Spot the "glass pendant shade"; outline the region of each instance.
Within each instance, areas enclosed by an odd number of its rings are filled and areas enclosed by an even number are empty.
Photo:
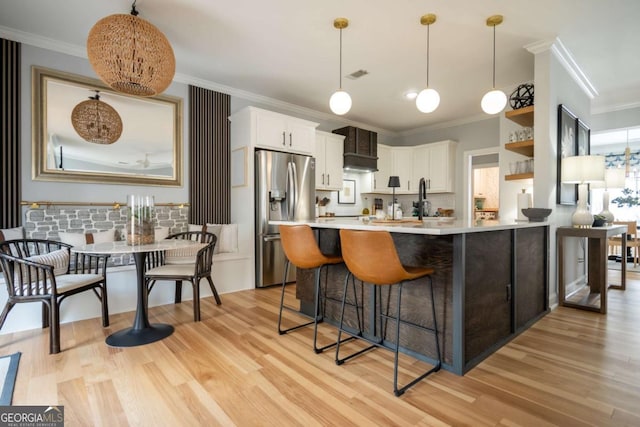
[[[101,19],[90,30],[87,41],[87,47],[88,59],[97,75],[114,90],[124,93],[139,96],[152,96],[163,92],[172,82],[175,72],[175,59],[173,50],[167,38],[153,25],[147,21],[138,17],[134,6],[130,15],[122,14],[114,14]]]
[[[418,110],[424,113],[430,113],[437,109],[440,102],[440,98],[439,93],[434,89],[428,88],[421,91],[418,95],[416,99],[416,106]]]
[[[507,97],[505,93],[497,89],[493,89],[484,95],[481,101],[481,107],[484,112],[488,114],[496,114],[502,111],[505,107],[507,103]]]
[[[342,90],[338,90],[331,96],[330,101],[330,108],[333,113],[339,115],[343,115],[347,113],[350,109],[352,105],[352,101],[350,95],[346,92]]]
[[[104,102],[100,101],[98,93],[96,96],[80,103],[74,107],[71,116],[71,122],[76,132],[86,141],[99,144],[111,144],[117,141],[121,137],[123,126],[121,118],[116,110],[112,107]]]

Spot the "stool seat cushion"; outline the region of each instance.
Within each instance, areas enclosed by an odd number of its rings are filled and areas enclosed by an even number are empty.
[[[390,233],[386,231],[366,231],[341,229],[340,236],[343,257],[349,271],[360,280],[377,285],[389,285],[409,280],[413,280],[433,273],[433,269],[424,267],[406,267],[402,265]]]
[[[329,256],[322,253],[319,248],[312,230],[308,225],[280,225],[280,230],[282,246],[288,260],[294,265],[299,268],[310,269],[319,267],[323,265],[343,263],[342,257],[333,255]]]

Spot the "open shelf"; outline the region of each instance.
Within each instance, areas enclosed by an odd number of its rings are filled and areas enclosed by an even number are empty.
[[[505,180],[508,181],[514,180],[529,179],[533,178],[534,176],[533,171],[528,173],[515,174],[509,175],[505,175]]]
[[[530,157],[534,156],[534,140],[527,140],[525,141],[519,141],[505,144],[505,149]]]
[[[513,121],[522,126],[528,127],[532,127],[534,122],[534,106],[532,105],[530,106],[505,112],[505,117]]]

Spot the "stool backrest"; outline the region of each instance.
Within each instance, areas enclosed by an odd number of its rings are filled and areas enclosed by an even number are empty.
[[[360,280],[379,285],[395,284],[405,279],[406,272],[398,256],[391,234],[386,231],[365,231],[340,229],[340,236],[342,256],[349,271]]]
[[[322,264],[324,257],[319,248],[312,230],[310,226],[306,225],[280,225],[279,227],[282,246],[285,254],[288,260],[297,267],[302,268],[315,268]]]

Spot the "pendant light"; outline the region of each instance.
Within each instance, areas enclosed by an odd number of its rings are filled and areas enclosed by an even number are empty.
[[[629,144],[629,132],[627,128],[626,133],[626,147],[624,152],[625,158],[625,177],[629,177],[630,175],[630,168],[631,152]]]
[[[493,15],[486,19],[486,25],[493,27],[493,88],[483,96],[481,103],[482,110],[488,114],[496,114],[502,111],[505,107],[507,102],[507,98],[505,93],[495,88],[495,27],[503,22],[503,15]]]
[[[330,97],[330,108],[333,113],[339,115],[344,115],[349,111],[352,105],[352,101],[350,95],[346,92],[342,90],[342,30],[348,27],[349,22],[347,18],[336,18],[334,21],[334,27],[340,30],[340,48],[339,71],[339,89]]]
[[[100,100],[99,92],[97,89],[95,96],[91,97],[75,106],[71,115],[71,122],[76,132],[86,141],[99,144],[111,144],[117,141],[121,136],[123,127],[121,118],[116,110],[108,104]]]
[[[418,110],[424,113],[431,113],[439,106],[440,100],[439,94],[436,90],[429,87],[429,67],[430,29],[430,25],[436,22],[436,14],[427,14],[422,16],[420,20],[421,24],[427,26],[427,47],[426,88],[421,91],[416,98],[416,106]]]
[[[134,0],[130,15],[122,14],[114,14],[101,19],[90,30],[87,41],[87,47],[88,59],[97,75],[114,90],[124,93],[139,96],[152,96],[163,92],[172,82],[175,71],[175,59],[172,47],[165,36],[152,24],[138,16]]]

